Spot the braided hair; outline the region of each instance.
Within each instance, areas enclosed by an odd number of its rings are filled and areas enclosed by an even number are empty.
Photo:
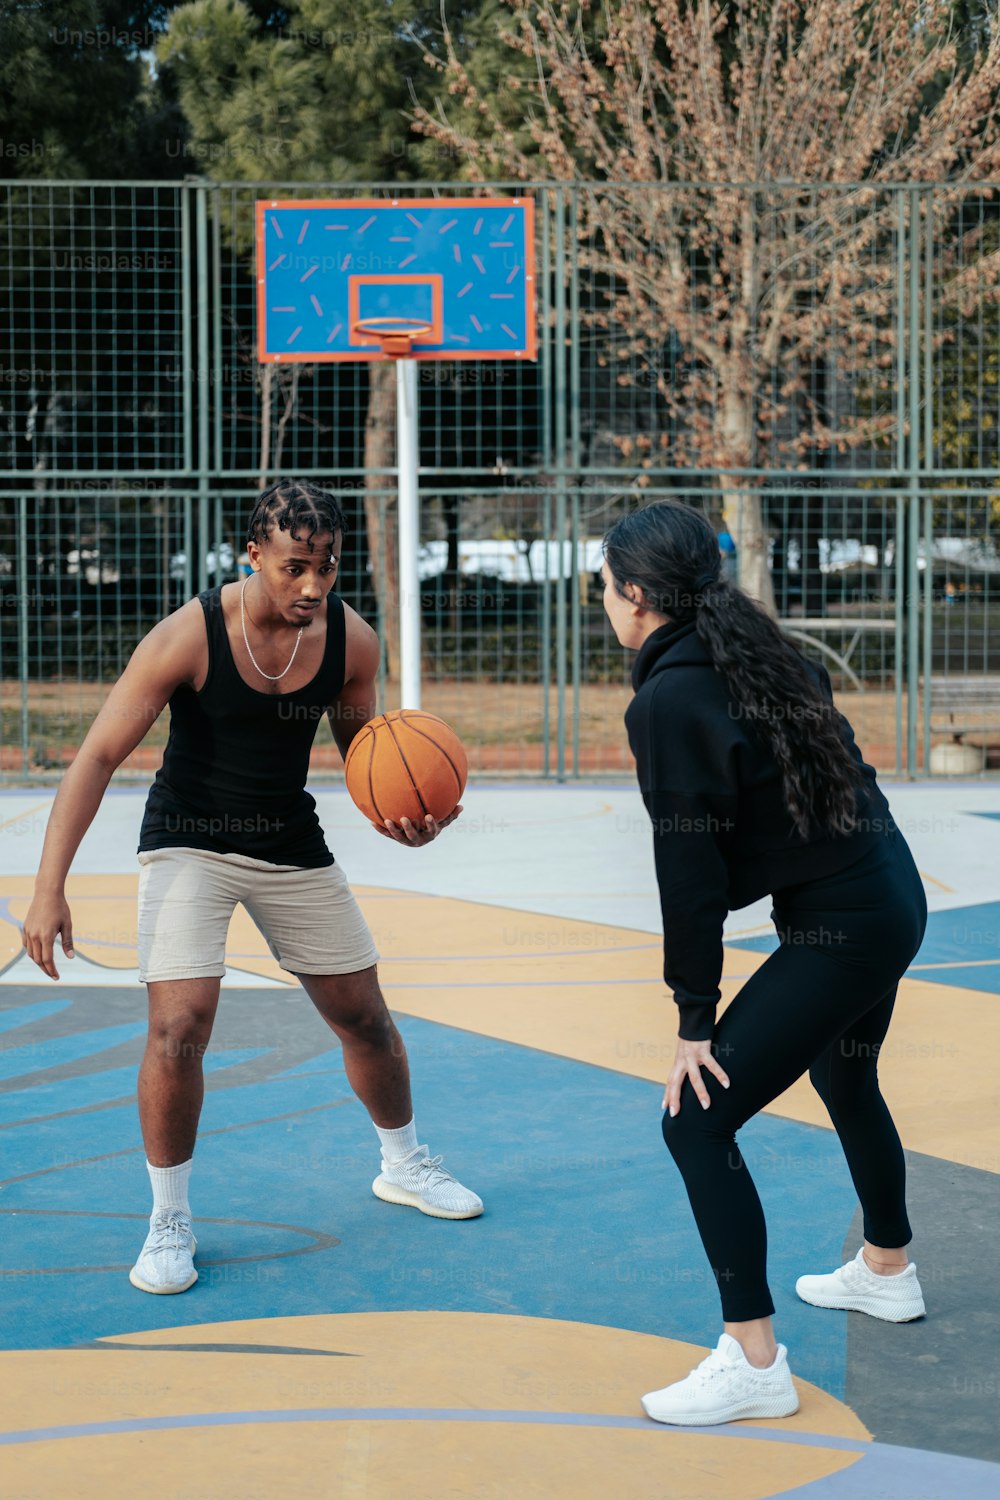
[[[273,530],[288,531],[297,541],[299,530],[305,530],[307,544],[312,551],[314,536],[347,532],[347,523],[338,498],[308,480],[280,479],[260,494],[248,524],[247,540],[259,546],[267,542]]]
[[[621,517],[606,535],[602,549],[617,592],[623,596],[627,582],[642,588],[647,606],[675,622],[693,621],[716,669],[723,677],[752,734],[770,748],[781,772],[785,803],[797,832],[805,838],[815,821],[829,835],[847,834],[857,822],[857,794],[867,783],[840,730],[840,714],[819,688],[804,659],[760,605],[720,576],[721,562],[716,534],[701,512],[674,500],[657,501]]]

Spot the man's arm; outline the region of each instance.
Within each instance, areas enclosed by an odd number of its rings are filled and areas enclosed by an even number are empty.
[[[22,942],[30,957],[52,978],[59,979],[53,960],[54,939],[60,934],[66,956],[72,956],[72,919],[64,894],[65,879],[82,838],[92,822],[114,771],[146,735],[178,685],[192,679],[204,628],[200,603],[194,601],[154,627],[136,648],[122,676],[112,688],[60,784],[49,818],[33,898],[22,931]]]
[[[375,631],[349,606],[345,604],[345,682],[336,702],[327,714],[335,740],[345,761],[351,743],[366,722],[375,716],[377,704],[376,681],[381,659],[381,647]]]

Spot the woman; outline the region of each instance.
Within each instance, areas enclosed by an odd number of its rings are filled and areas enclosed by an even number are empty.
[[[897,984],[920,945],[926,921],[926,898],[909,850],[833,699],[827,674],[801,657],[757,604],[721,578],[718,538],[698,511],[668,500],[624,516],[604,538],[604,607],[621,645],[638,651],[626,724],[644,801],[651,820],[664,932],[664,976],[680,1009],[679,1041],[664,1097],[663,1137],[682,1175],[722,1300],[724,1331],[715,1350],[686,1379],[643,1397],[644,1410],[659,1422],[695,1425],[792,1414],[799,1407],[784,1348],[775,1341],[766,1271],[766,1230],[759,1198],[735,1141],[735,1131],[807,1070],[838,1132],[864,1213],[864,1243],[855,1260],[829,1275],[801,1277],[798,1296],[816,1306],[858,1310],[893,1322],[923,1315],[922,1293],[904,1248],[912,1237],[906,1213],[904,1154],[877,1082],[877,1056],[891,1017]],[[717,1020],[724,916],[769,893],[780,944]]]

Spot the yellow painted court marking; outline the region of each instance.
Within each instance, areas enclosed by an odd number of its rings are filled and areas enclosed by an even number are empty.
[[[576,1322],[495,1314],[408,1312],[304,1316],[175,1327],[115,1337],[115,1344],[239,1344],[335,1350],[344,1358],[252,1353],[54,1350],[0,1353],[6,1431],[193,1414],[325,1408],[366,1411],[355,1420],[213,1426],[50,1440],[4,1448],[5,1488],[22,1499],[72,1494],[76,1500],[102,1500],[121,1491],[121,1474],[155,1471],[159,1488],[172,1495],[198,1492],[198,1500],[229,1500],[232,1495],[317,1497],[363,1494],[370,1500],[441,1500],[441,1496],[542,1499],[586,1495],[684,1496],[692,1500],[759,1500],[864,1463],[863,1454],[831,1448],[752,1440],[754,1429],[869,1441],[869,1432],[846,1406],[815,1386],[799,1380],[800,1411],[789,1419],[746,1422],[747,1438],[678,1432],[652,1423],[619,1428],[485,1420],[490,1413],[573,1413],[642,1419],[639,1395],[683,1377],[706,1353],[700,1347],[646,1334]],[[435,1412],[482,1412],[484,1421],[447,1421]],[[371,1408],[416,1413],[410,1420],[378,1420]]]
[[[951,961],[939,963],[922,963],[914,966],[915,970],[921,972],[929,970],[941,970],[988,967],[1000,963],[1000,959],[981,959],[965,961]]]
[[[917,870],[921,877],[925,882],[929,882],[945,893],[954,894],[955,889],[936,878],[921,870]]]
[[[659,942],[650,935],[608,925],[407,892],[354,888],[380,950],[379,973],[390,1007],[396,1011],[650,1081],[650,1111],[657,1110],[676,1048],[676,1010],[660,978]],[[902,982],[893,1023],[880,1055],[880,1083],[907,1148],[993,1172],[1000,1172],[1000,1093],[995,1086],[995,1058],[1000,1055],[1000,1009],[995,995],[964,988],[959,992],[917,973]],[[71,876],[66,889],[71,906],[82,893],[95,898],[74,914],[78,951],[112,968],[135,966],[135,896],[137,875],[122,876]],[[242,908],[237,908],[230,931],[228,965],[288,987],[296,982],[273,961],[259,932]],[[799,1080],[767,1108],[769,1113],[829,1129],[829,1116],[806,1078]],[[727,945],[722,984],[724,1005],[769,955]],[[32,884],[29,877],[9,877],[0,886],[16,919],[26,912]],[[22,951],[17,927],[0,923],[0,965]],[[56,954],[62,979],[72,983],[72,964]],[[933,966],[943,979],[951,966]]]

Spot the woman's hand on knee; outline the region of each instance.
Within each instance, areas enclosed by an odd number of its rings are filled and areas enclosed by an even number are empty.
[[[674,1063],[666,1085],[662,1103],[672,1118],[679,1112],[682,1087],[685,1079],[689,1080],[697,1098],[705,1110],[710,1106],[710,1100],[701,1072],[702,1068],[707,1069],[725,1087],[729,1087],[729,1078],[712,1054],[710,1041],[692,1041],[678,1039]]]

